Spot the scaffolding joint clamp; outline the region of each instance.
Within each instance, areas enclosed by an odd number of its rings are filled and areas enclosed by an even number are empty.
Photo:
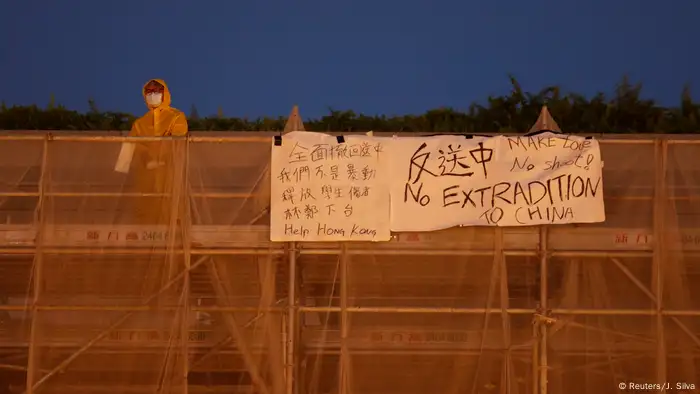
[[[542,324],[542,323],[550,325],[556,323],[557,319],[552,316],[552,309],[544,309],[538,306],[535,311],[533,318],[533,324]]]

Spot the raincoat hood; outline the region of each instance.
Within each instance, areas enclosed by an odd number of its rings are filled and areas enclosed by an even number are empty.
[[[167,86],[163,80],[159,79],[151,79],[144,86],[142,92],[145,100],[146,99],[145,90],[146,85],[153,81],[159,83],[164,87],[162,100],[161,104],[156,107],[151,106],[146,103],[148,109],[147,113],[135,121],[129,134],[131,136],[157,137],[170,136],[186,136],[188,133],[188,126],[185,114],[175,108],[171,107],[171,95]]]
[[[146,100],[146,96],[145,89],[148,84],[152,82],[156,82],[160,84],[164,87],[163,93],[162,102],[159,106],[154,108],[161,108],[170,107],[171,103],[171,95],[167,85],[164,80],[160,79],[152,79],[145,83],[142,90],[142,94],[144,98],[144,102]],[[155,109],[152,107],[146,103],[147,107],[150,109]]]

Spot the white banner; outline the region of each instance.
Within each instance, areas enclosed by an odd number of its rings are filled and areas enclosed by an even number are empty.
[[[545,133],[528,137],[477,137],[470,139],[460,136],[446,136],[395,138],[391,142],[391,231],[430,231],[459,226],[524,226],[544,224],[590,223],[605,221],[603,196],[602,165],[598,141],[564,134]]]
[[[387,159],[385,150],[386,138],[366,136],[347,136],[340,142],[336,137],[316,132],[293,132],[282,136],[281,145],[272,144],[271,171],[271,219],[270,240],[275,241],[386,241],[390,239],[389,221],[390,199],[387,172],[383,164]]]

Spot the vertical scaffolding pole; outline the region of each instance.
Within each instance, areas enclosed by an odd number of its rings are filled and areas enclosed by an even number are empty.
[[[655,142],[655,185],[653,215],[653,269],[652,273],[653,291],[656,298],[655,332],[656,338],[656,378],[658,382],[666,382],[666,353],[664,323],[662,311],[663,299],[663,288],[664,280],[663,271],[665,228],[664,224],[665,220],[665,210],[666,198],[665,187],[667,156],[667,142],[658,138]]]
[[[272,393],[277,394],[283,394],[285,390],[285,376],[284,366],[286,354],[285,346],[286,340],[286,326],[281,323],[282,320],[278,314],[267,309],[265,312],[259,312],[258,317],[262,318],[258,320],[262,325],[262,336],[266,344],[265,348],[268,356],[267,367],[271,383]],[[258,275],[260,282],[260,302],[261,308],[269,308],[276,305],[275,295],[276,283],[276,266],[271,253],[263,257],[256,257],[256,261],[258,270]]]
[[[539,244],[540,262],[540,305],[542,316],[548,316],[548,304],[547,300],[548,296],[548,226],[542,225],[539,230],[539,236],[540,240]],[[538,352],[538,384],[539,394],[547,394],[548,390],[548,355],[547,336],[548,332],[546,323],[543,318],[537,324],[538,330],[538,343],[539,347]]]
[[[190,198],[190,167],[189,163],[190,151],[190,143],[189,138],[185,141],[185,151],[182,164],[183,168],[183,175],[180,180],[183,185],[181,190],[185,192],[180,195],[182,205],[178,211],[181,215],[180,225],[181,241],[183,245],[184,257],[184,267],[185,271],[183,279],[183,284],[184,302],[181,306],[181,317],[182,355],[183,393],[188,394],[189,388],[188,380],[190,356],[189,353],[189,340],[190,298],[190,280],[191,258],[191,233],[192,228]]]
[[[172,317],[174,326],[171,330],[160,378],[158,391],[168,391],[175,390],[178,384],[183,384],[182,393],[188,394],[187,372],[189,326],[188,315],[189,293],[189,237],[186,233],[187,221],[185,217],[185,209],[187,205],[188,187],[186,172],[187,168],[187,140],[170,139],[163,143],[169,144],[171,154],[170,159],[173,170],[169,180],[171,189],[164,188],[169,207],[167,218],[167,253],[165,257],[165,263],[167,267],[164,274],[164,286],[174,280],[179,282],[178,276],[183,281],[182,288]],[[183,254],[182,259],[174,252],[178,246],[178,238],[182,245]],[[169,349],[171,343],[173,350]],[[171,298],[166,295],[166,300]]]
[[[261,394],[269,394],[269,390],[256,362],[251,345],[246,338],[242,328],[238,323],[233,311],[226,311],[221,314],[223,321],[240,351],[253,383]],[[229,277],[224,264],[217,262],[215,257],[210,256],[210,277],[220,306],[230,306],[229,299],[231,293],[230,286],[227,288],[224,286],[229,284]]]
[[[42,159],[39,182],[39,197],[35,214],[36,254],[34,261],[33,284],[33,291],[28,356],[28,360],[26,380],[26,394],[34,394],[34,386],[37,380],[38,363],[37,356],[37,340],[38,308],[41,293],[43,273],[43,259],[45,219],[45,210],[46,178],[48,162],[48,148],[51,135],[47,134],[43,144]]]
[[[340,261],[341,268],[340,277],[340,302],[341,314],[340,319],[341,323],[340,338],[341,344],[339,368],[339,394],[351,394],[349,373],[350,369],[350,356],[347,341],[349,327],[347,307],[348,305],[348,260],[347,247],[346,243],[342,243]]]
[[[538,370],[539,362],[539,342],[537,339],[539,335],[538,331],[539,329],[537,324],[532,324],[532,335],[533,339],[532,352],[531,366],[532,366],[531,372],[532,376],[532,385],[531,392],[535,394],[539,394],[539,368]]]
[[[294,394],[295,390],[295,364],[296,353],[295,349],[296,343],[296,317],[297,307],[296,284],[296,267],[297,247],[295,242],[289,242],[289,276],[288,299],[287,334],[287,345],[285,371],[286,379],[286,394]]]
[[[508,311],[510,307],[509,300],[508,277],[508,270],[507,261],[503,249],[503,228],[497,226],[494,230],[495,240],[494,263],[499,266],[500,281],[499,282],[502,332],[503,346],[505,350],[502,368],[502,381],[501,386],[505,388],[505,393],[510,394],[513,392],[513,372],[512,344],[511,321]],[[488,327],[483,328],[488,330]]]
[[[261,394],[269,394],[269,390],[263,377],[260,372],[250,345],[235,317],[233,311],[222,311],[221,315],[222,319],[234,342],[240,351],[245,365],[251,378],[253,384]],[[224,263],[220,263],[216,256],[209,255],[209,276],[214,290],[216,294],[217,302],[220,307],[230,307],[231,283]],[[210,212],[204,212],[208,221],[212,221]]]

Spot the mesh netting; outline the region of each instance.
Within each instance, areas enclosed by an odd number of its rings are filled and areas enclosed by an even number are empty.
[[[692,140],[677,141],[650,138],[601,141],[607,222],[595,225],[565,225],[517,228],[459,228],[428,233],[400,233],[387,243],[269,243],[270,136],[230,133],[225,136],[206,134],[183,140],[137,140],[143,149],[160,151],[163,165],[149,170],[135,160],[129,175],[113,171],[124,138],[119,136],[15,135],[0,138],[0,393],[262,393],[266,394],[557,393],[617,393],[620,382],[699,382],[700,292],[691,284],[700,272],[699,198],[700,144]]]

